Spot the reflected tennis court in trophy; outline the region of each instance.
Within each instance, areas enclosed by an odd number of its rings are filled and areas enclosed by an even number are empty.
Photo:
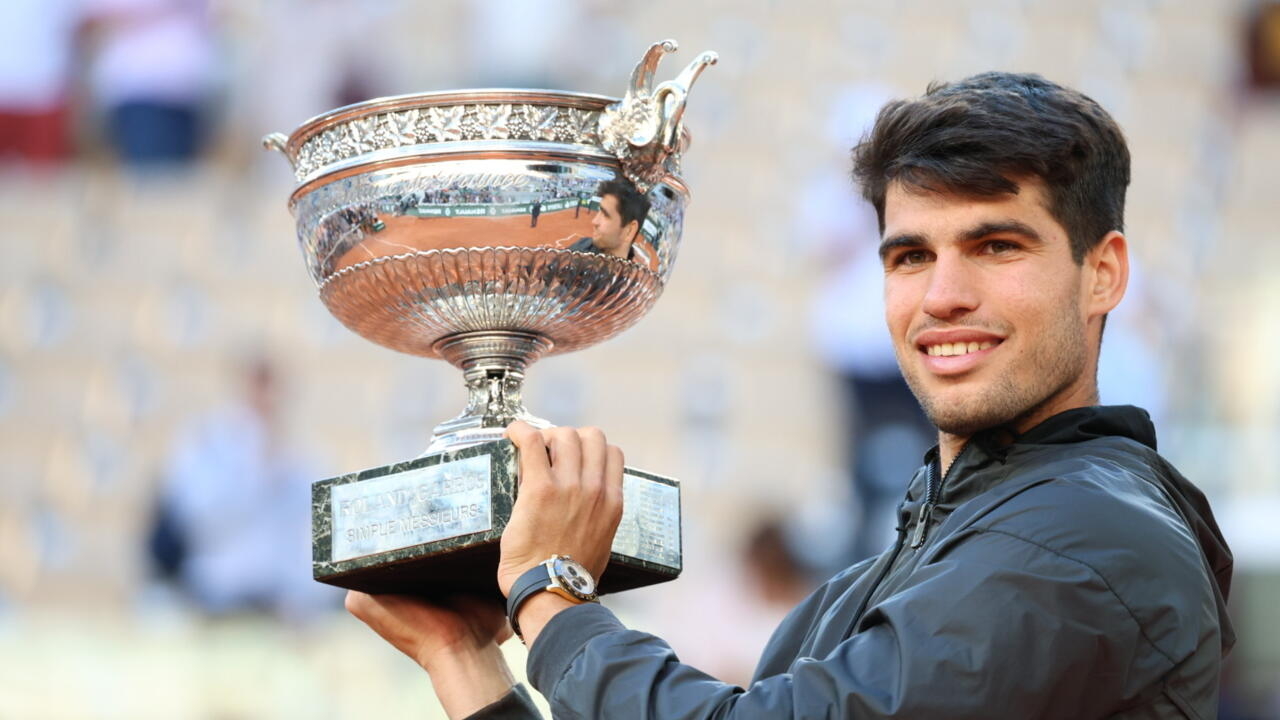
[[[520,395],[525,371],[539,357],[586,348],[631,327],[657,302],[674,266],[690,194],[680,175],[680,160],[690,140],[681,123],[690,87],[717,55],[703,52],[671,80],[654,85],[659,60],[677,46],[669,40],[651,46],[635,69],[624,98],[542,90],[461,90],[382,98],[341,108],[311,119],[289,135],[269,134],[263,143],[288,157],[298,182],[289,202],[305,261],[324,304],[346,327],[371,341],[401,352],[445,360],[461,370],[469,398],[463,412],[437,426],[422,457],[317,482],[313,487],[313,570],[319,581],[372,592],[448,593],[466,590],[495,593],[498,544],[516,494],[516,455],[502,431],[516,419],[544,429],[552,424],[527,412]],[[682,569],[679,482],[629,467],[624,473],[624,514],[600,591],[611,592],[673,579]],[[599,218],[620,218],[613,228]]]

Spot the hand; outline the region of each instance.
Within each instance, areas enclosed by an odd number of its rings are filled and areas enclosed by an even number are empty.
[[[391,644],[414,660],[430,674],[436,694],[450,718],[466,717],[503,697],[515,683],[499,647],[512,634],[505,617],[505,611],[498,603],[475,598],[457,597],[445,604],[433,604],[419,598],[401,595],[371,595],[356,591],[348,591],[345,608]]]
[[[604,434],[597,428],[552,428],[540,431],[518,420],[507,428],[507,436],[519,450],[520,486],[511,517],[502,537],[498,577],[499,587],[505,596],[522,573],[555,554],[568,555],[586,567],[598,581],[606,568],[613,539],[622,515],[622,482],[624,459],[620,448],[607,444]]]
[[[452,657],[476,653],[500,644],[513,634],[505,619],[505,609],[495,602],[464,596],[453,598],[446,604],[435,604],[413,596],[389,594],[373,595],[353,590],[348,591],[345,602],[346,609],[378,634],[429,672]]]

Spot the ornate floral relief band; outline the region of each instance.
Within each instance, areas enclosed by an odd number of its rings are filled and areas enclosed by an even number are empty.
[[[689,91],[703,70],[718,61],[715,52],[701,52],[671,80],[656,82],[658,63],[678,45],[669,40],[651,44],[635,66],[623,98],[555,90],[487,89],[430,92],[379,98],[336,109],[306,121],[291,134],[271,133],[263,144],[287,156],[297,180],[289,201],[304,261],[326,308],[348,328],[371,341],[408,354],[443,359],[461,370],[468,401],[460,414],[435,426],[423,456],[313,483],[313,572],[319,581],[370,592],[495,592],[494,567],[515,496],[517,461],[503,429],[518,419],[540,429],[553,425],[527,410],[521,393],[527,368],[543,356],[579,350],[607,340],[637,322],[660,297],[677,257],[690,192],[681,178],[682,158],[691,141],[682,121]],[[614,592],[673,579],[681,570],[679,482],[626,468],[624,516],[601,592]],[[647,200],[639,232],[619,238],[599,236],[593,221],[603,194],[621,197],[633,191]]]

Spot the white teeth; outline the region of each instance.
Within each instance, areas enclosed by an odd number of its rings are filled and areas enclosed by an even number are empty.
[[[995,342],[987,341],[982,342],[971,342],[943,343],[926,346],[926,351],[929,356],[955,356],[982,351],[995,346]]]

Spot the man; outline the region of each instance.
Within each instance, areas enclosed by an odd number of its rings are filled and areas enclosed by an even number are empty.
[[[988,73],[887,105],[855,155],[855,174],[880,218],[887,322],[904,375],[938,431],[939,442],[909,484],[894,547],[839,574],[798,606],[775,632],[749,689],[726,685],[680,662],[662,640],[624,627],[605,607],[528,587],[549,556],[569,554],[595,575],[603,570],[619,510],[621,453],[596,430],[509,428],[521,454],[522,488],[502,543],[498,585],[519,600],[512,614],[530,648],[529,676],[558,716],[581,718],[1214,718],[1220,659],[1234,641],[1225,609],[1232,561],[1203,496],[1158,455],[1148,416],[1134,407],[1098,407],[1094,379],[1105,316],[1121,299],[1128,279],[1127,242],[1121,230],[1130,159],[1123,138],[1112,119],[1090,99],[1032,75]],[[513,691],[496,643],[507,635],[500,610],[472,603],[444,609],[409,598],[350,594],[347,608],[425,667],[451,716],[530,717],[522,687]]]
[[[650,202],[633,184],[623,178],[603,182],[597,190],[600,200],[599,210],[592,218],[592,236],[581,238],[570,246],[570,250],[605,254],[631,260],[634,256],[634,243],[639,235],[641,226],[650,207]]]

